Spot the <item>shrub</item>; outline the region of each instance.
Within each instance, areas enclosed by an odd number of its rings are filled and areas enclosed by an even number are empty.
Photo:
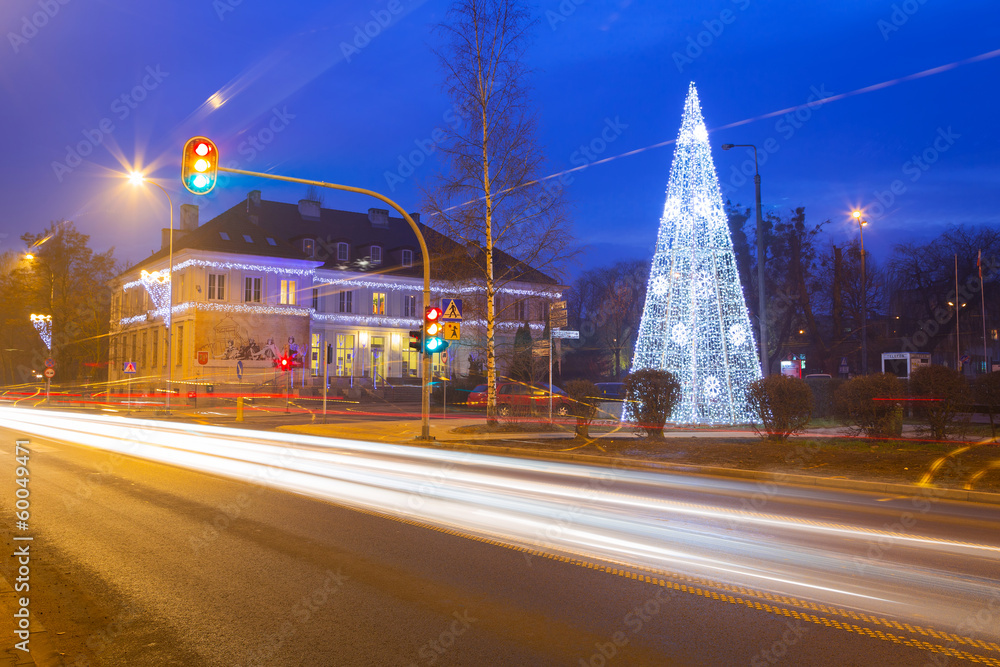
[[[813,394],[807,383],[801,379],[780,375],[772,375],[751,384],[748,394],[748,401],[760,425],[754,424],[755,432],[780,441],[786,439],[790,435],[803,429],[811,418],[813,407]]]
[[[970,398],[969,385],[960,372],[940,365],[921,366],[912,373],[910,381],[910,393],[914,398],[923,399],[914,402],[914,414],[926,422],[924,430],[936,440],[945,440],[951,435],[963,433],[968,423],[968,414],[960,418],[960,410],[967,410]]]
[[[629,374],[625,379],[626,402],[632,418],[636,423],[638,429],[644,431],[649,438],[662,439],[664,425],[681,396],[681,386],[672,374],[666,371],[650,369],[642,369]]]
[[[973,386],[973,390],[975,401],[985,409],[989,415],[993,438],[996,439],[996,428],[994,419],[994,415],[1000,410],[1000,372],[991,372],[977,377]]]
[[[839,387],[835,394],[835,410],[838,418],[853,428],[856,434],[862,433],[868,437],[879,438],[897,437],[901,434],[903,413],[901,404],[892,400],[883,400],[902,396],[904,392],[904,384],[893,374],[873,374],[852,378]]]
[[[598,387],[588,380],[572,380],[565,383],[565,391],[572,401],[571,412],[576,418],[576,437],[589,438],[589,426],[597,411],[598,404],[600,400]]]
[[[837,389],[844,383],[844,380],[837,378],[805,378],[804,381],[809,387],[812,392],[813,398],[813,404],[812,419],[828,419],[835,417],[835,397]]]

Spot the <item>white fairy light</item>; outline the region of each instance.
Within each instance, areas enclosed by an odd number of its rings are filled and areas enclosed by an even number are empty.
[[[667,194],[631,369],[653,368],[670,371],[681,384],[682,395],[669,420],[676,423],[726,424],[753,422],[747,399],[748,384],[762,377],[750,321],[739,278],[731,238],[697,93],[693,82],[689,89],[667,188]],[[631,419],[628,405],[622,419]]]
[[[161,313],[164,317],[164,326],[170,327],[170,313],[169,309],[171,294],[170,272],[165,269],[162,271],[155,271],[151,273],[144,270],[140,272],[140,282],[144,286],[155,306],[157,313]]]
[[[47,349],[51,351],[52,337],[52,319],[50,315],[41,315],[31,314],[30,316],[33,327],[34,327]]]

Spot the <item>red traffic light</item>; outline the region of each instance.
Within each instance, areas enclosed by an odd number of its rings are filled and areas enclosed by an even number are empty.
[[[278,369],[284,371],[290,370],[293,366],[293,360],[290,356],[284,355],[273,360],[275,365]]]
[[[434,322],[438,321],[442,314],[441,309],[436,307],[431,307],[426,310],[425,316],[425,320],[428,322]]]

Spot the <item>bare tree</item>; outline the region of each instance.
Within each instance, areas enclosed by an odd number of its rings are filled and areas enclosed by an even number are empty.
[[[539,271],[554,272],[571,255],[568,223],[559,190],[549,190],[538,180],[544,160],[536,139],[536,121],[530,106],[527,70],[523,61],[532,21],[528,10],[515,0],[461,0],[450,7],[447,22],[437,26],[444,43],[437,53],[445,73],[444,89],[470,121],[447,131],[445,140],[439,143],[445,169],[437,174],[435,184],[426,194],[431,223],[466,246],[466,256],[455,258],[474,268],[474,283],[482,285],[485,294],[486,356],[489,419],[493,420],[496,403],[496,342],[497,294],[507,282],[536,278]]]

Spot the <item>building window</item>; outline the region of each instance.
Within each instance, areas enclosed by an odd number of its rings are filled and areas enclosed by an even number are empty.
[[[151,332],[152,351],[151,358],[151,367],[156,368],[159,363],[158,351],[159,329],[155,327]]]
[[[349,377],[353,375],[354,339],[354,335],[337,334],[336,339],[336,375],[342,377]]]
[[[413,263],[413,251],[405,248],[402,252],[402,266],[407,267],[411,267]]]
[[[262,278],[258,277],[245,277],[244,292],[244,301],[250,303],[260,303],[262,300]]]
[[[147,356],[147,350],[148,332],[143,330],[141,341],[141,356],[139,366],[139,370],[144,373],[146,368]]]
[[[402,376],[417,376],[419,365],[419,360],[418,351],[410,349],[404,349],[402,352]]]
[[[372,297],[372,308],[371,315],[385,315],[385,300],[386,294],[379,292],[373,292]]]
[[[312,288],[311,293],[311,305],[312,309],[318,311],[319,309],[319,293],[318,288]]]
[[[527,321],[527,312],[528,312],[526,300],[517,300],[514,304],[514,319],[518,321]]]
[[[230,240],[228,233],[220,231],[219,234],[221,239],[226,241]]]
[[[184,326],[180,324],[177,328],[177,342],[176,347],[177,351],[176,362],[176,366],[182,366],[184,342]]]
[[[412,317],[416,316],[416,296],[403,296],[403,317]]]
[[[311,375],[315,377],[320,375],[320,359],[321,345],[320,334],[314,332],[311,336],[311,344],[310,365]]]
[[[337,245],[337,261],[349,261],[349,248],[348,243],[344,242],[339,242]]]
[[[276,246],[276,240],[271,237],[266,237],[266,241],[268,245],[272,246]]]
[[[137,334],[133,333],[131,339],[131,354],[128,361],[135,363],[137,360]]]
[[[302,249],[304,254],[309,257],[313,257],[315,249],[315,244],[313,239],[302,239]]]
[[[283,305],[296,305],[296,281],[292,280],[281,280],[280,287],[280,303]]]
[[[225,274],[208,274],[208,294],[207,298],[210,300],[225,300]]]
[[[370,260],[372,264],[380,264],[382,261],[382,248],[379,246],[371,246],[370,253]]]
[[[339,294],[339,312],[344,313],[349,313],[353,312],[353,292],[349,291],[341,291]]]

